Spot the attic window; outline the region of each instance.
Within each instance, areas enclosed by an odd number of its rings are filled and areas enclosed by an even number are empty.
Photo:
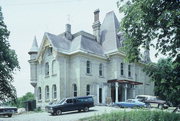
[[[48,50],[48,55],[52,55],[52,49],[53,51],[52,47],[49,47]]]

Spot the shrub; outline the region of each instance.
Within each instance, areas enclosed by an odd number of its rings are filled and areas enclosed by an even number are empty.
[[[81,119],[81,121],[180,121],[180,114],[178,113],[173,113],[162,111],[157,111],[141,110],[135,110],[127,112],[125,111],[114,112],[107,114],[97,115],[92,117]]]

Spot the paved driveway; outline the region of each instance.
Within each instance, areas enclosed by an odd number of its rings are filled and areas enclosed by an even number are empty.
[[[96,106],[92,108],[90,108],[89,112],[82,112],[78,113],[77,111],[72,112],[68,112],[64,113],[61,115],[56,116],[52,116],[48,113],[46,112],[42,112],[36,113],[34,112],[26,113],[18,115],[14,115],[10,118],[4,117],[0,117],[0,121],[77,121],[77,120],[82,118],[96,115],[104,113],[108,113],[114,111],[121,110],[125,110],[123,109],[111,107],[101,106]]]

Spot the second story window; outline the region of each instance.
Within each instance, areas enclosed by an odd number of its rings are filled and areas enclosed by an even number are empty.
[[[55,75],[56,73],[56,69],[57,65],[56,64],[56,60],[53,60],[52,63],[52,75]]]
[[[92,62],[88,61],[86,63],[86,73],[89,74],[91,73],[91,63]]]
[[[49,64],[50,63],[46,62],[45,67],[45,76],[49,76]]]
[[[125,64],[121,63],[120,70],[121,76],[125,75],[124,74],[124,65]]]
[[[99,66],[99,76],[103,76],[103,65],[102,62]]]
[[[128,77],[131,77],[131,65],[128,65]]]

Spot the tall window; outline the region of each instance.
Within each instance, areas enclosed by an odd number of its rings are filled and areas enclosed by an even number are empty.
[[[53,85],[52,88],[52,98],[55,99],[57,98],[57,90],[56,85]]]
[[[77,95],[77,88],[76,84],[73,84],[74,97],[78,96]]]
[[[52,75],[56,74],[56,61],[54,59],[52,62]]]
[[[87,85],[86,88],[86,95],[89,95],[90,93],[90,85]]]
[[[41,97],[41,87],[38,87],[38,100],[39,100],[43,99]]]
[[[45,75],[48,76],[49,74],[49,64],[50,63],[46,62],[45,67]]]
[[[99,76],[103,76],[103,65],[102,62],[99,66]]]
[[[128,65],[128,77],[131,77],[131,65]]]
[[[86,62],[86,68],[87,66],[86,70],[87,74],[90,74],[91,72],[91,62],[89,61]]]
[[[121,69],[121,73],[120,71],[121,75],[124,75],[124,65],[125,64],[121,63],[121,68],[120,66]]]
[[[49,99],[49,86],[46,86],[45,89],[45,99]]]

